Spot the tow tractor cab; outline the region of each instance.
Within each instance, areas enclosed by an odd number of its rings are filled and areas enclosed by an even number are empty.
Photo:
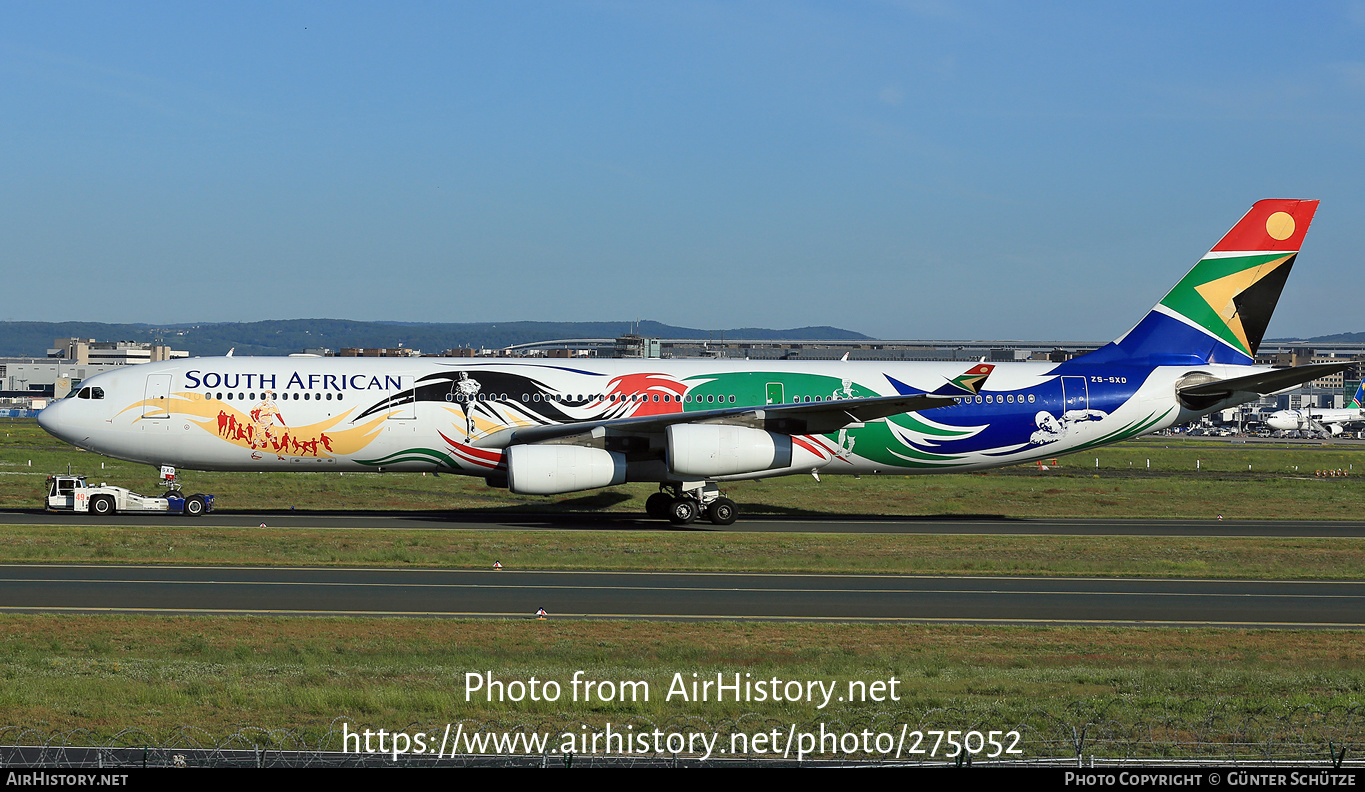
[[[95,486],[88,483],[85,476],[67,475],[48,476],[45,506],[46,511],[88,513],[103,516],[124,512],[158,512],[199,516],[213,510],[213,496],[202,494],[186,496],[173,488],[162,495],[150,497],[137,494],[125,488],[102,484]]]

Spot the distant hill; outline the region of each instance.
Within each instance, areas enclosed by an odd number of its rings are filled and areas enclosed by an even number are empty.
[[[1365,333],[1341,333],[1337,334],[1307,338],[1273,339],[1277,343],[1301,343],[1306,345],[1319,344],[1358,343],[1365,343]]]
[[[218,356],[235,347],[235,355],[285,355],[323,346],[335,350],[345,347],[388,348],[401,346],[433,353],[452,348],[500,348],[516,344],[571,338],[610,338],[635,330],[643,336],[684,339],[721,339],[863,340],[870,337],[834,327],[810,327],[780,330],[757,328],[710,330],[670,326],[655,322],[563,322],[433,323],[372,322],[326,319],[300,319],[275,321],[181,325],[111,324],[79,322],[0,322],[0,356],[43,357],[55,338],[77,337],[108,341],[160,342],[197,356]]]

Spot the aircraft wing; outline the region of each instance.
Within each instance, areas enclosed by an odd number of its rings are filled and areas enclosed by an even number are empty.
[[[1350,362],[1315,364],[1275,370],[1230,379],[1209,381],[1179,388],[1178,394],[1182,397],[1211,398],[1226,398],[1235,393],[1252,393],[1262,395],[1278,392],[1343,370],[1354,364]]]
[[[927,394],[917,394],[837,400],[809,403],[772,405],[761,407],[748,406],[563,424],[510,428],[476,439],[473,446],[487,448],[505,448],[515,444],[536,443],[578,435],[603,436],[607,434],[646,434],[663,432],[669,425],[687,423],[722,424],[745,426],[790,435],[823,434],[893,415],[951,405],[957,401],[956,397]]]

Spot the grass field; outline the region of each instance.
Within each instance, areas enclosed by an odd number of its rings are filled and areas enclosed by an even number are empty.
[[[141,527],[0,525],[0,563],[99,563],[490,568],[496,560],[507,570],[603,569],[635,571],[727,571],[892,574],[977,574],[1269,579],[1365,579],[1365,539],[1317,538],[1300,539],[1197,537],[1193,538],[684,532],[672,531],[594,531],[429,529],[420,531],[244,528],[203,528],[173,522]]]
[[[1365,687],[1365,653],[1357,632],[804,624],[687,624],[619,622],[144,617],[140,616],[0,616],[0,709],[8,720],[51,732],[80,728],[107,735],[129,727],[164,736],[189,723],[222,736],[243,725],[319,733],[338,716],[388,729],[466,720],[503,727],[528,723],[601,725],[630,718],[676,723],[694,718],[713,727],[741,717],[764,722],[865,724],[879,717],[914,724],[946,707],[962,728],[1009,726],[1042,713],[1061,719],[1103,701],[1112,726],[1137,724],[1165,709],[1168,727],[1177,710],[1194,706],[1198,718],[1217,708],[1225,718],[1307,709],[1320,712],[1361,703]],[[823,710],[808,703],[666,701],[672,675],[714,677],[717,672],[760,679],[850,681],[898,680],[899,702],[833,703]],[[591,680],[645,680],[653,691],[649,701],[502,703],[465,695],[465,673],[491,673],[501,680],[557,680],[565,687],[579,669]]]
[[[222,736],[242,726],[320,734],[339,717],[390,729],[470,719],[486,724],[704,723],[921,721],[947,713],[979,727],[1038,717],[1064,723],[1080,711],[1101,710],[1111,727],[1142,732],[1155,718],[1176,731],[1186,728],[1173,712],[1195,720],[1280,717],[1284,713],[1340,711],[1365,704],[1365,643],[1358,632],[823,624],[476,621],[397,619],[3,615],[0,623],[0,726],[20,725],[48,733],[78,731],[92,741],[130,728],[168,736],[191,725]],[[261,510],[354,508],[501,511],[641,512],[649,487],[632,486],[557,498],[522,498],[469,479],[401,474],[186,474],[189,489],[218,494],[220,507],[244,515],[241,528],[205,529],[175,518],[149,519],[144,527],[5,527],[0,535],[0,560],[111,562],[485,566],[495,559],[512,568],[729,569],[1361,579],[1365,545],[1361,540],[919,536],[728,533],[700,531],[475,531],[449,526],[427,531],[262,530],[246,519]],[[1290,448],[1148,440],[1059,460],[1060,467],[935,477],[783,479],[728,488],[746,513],[794,515],[981,515],[994,518],[1123,517],[1358,519],[1361,479],[1312,477],[1318,468],[1362,469],[1365,451],[1343,446]],[[719,705],[676,702],[512,705],[464,700],[463,674],[488,670],[505,679],[569,679],[577,669],[599,678],[643,680],[662,692],[673,674],[749,673],[756,678],[900,681],[902,701],[817,709],[805,704]],[[140,491],[155,492],[152,469],[86,454],[50,439],[31,421],[0,421],[0,508],[37,508],[45,475],[68,468]],[[1358,725],[1346,738],[1353,751],[1365,750]]]
[[[968,475],[850,477],[822,474],[820,483],[803,476],[726,484],[727,494],[740,504],[742,514],[808,516],[985,515],[1003,517],[1116,517],[1294,519],[1358,519],[1365,488],[1365,477],[1317,478],[1313,472],[1328,469],[1365,473],[1365,446],[1268,446],[1157,439],[1132,441],[1080,455],[1064,456],[1046,472],[1029,465]],[[461,511],[618,512],[644,513],[644,499],[656,489],[644,483],[555,497],[520,496],[486,486],[480,478],[409,473],[223,473],[183,471],[187,490],[215,493],[220,509],[251,512],[260,510],[362,508],[380,510],[436,509]],[[0,508],[36,508],[46,475],[68,470],[144,493],[156,492],[155,470],[149,466],[111,460],[70,447],[44,434],[32,419],[4,419],[0,421]]]
[[[375,510],[423,509],[467,513],[640,513],[651,486],[632,485],[556,498],[519,497],[471,478],[414,474],[188,473],[190,489],[215,492],[223,509],[243,513],[240,527],[205,529],[190,520],[152,516],[139,528],[108,527],[92,519],[74,526],[8,526],[0,535],[2,561],[489,567],[495,561],[519,569],[715,570],[944,574],[1028,574],[1335,579],[1365,578],[1365,540],[1013,536],[742,533],[670,530],[661,522],[646,523],[653,530],[473,531],[435,519],[431,530],[259,529],[261,510],[364,508]],[[1313,478],[1305,469],[1340,468],[1350,471],[1365,452],[1354,447],[1274,447],[1167,441],[1133,442],[1102,450],[1097,474],[1093,456],[1063,459],[1053,469],[1017,468],[978,474],[926,477],[795,477],[730,485],[729,491],[747,513],[799,516],[972,515],[988,518],[1153,516],[1157,517],[1341,519],[1357,517],[1364,478]],[[153,492],[150,467],[102,459],[52,440],[30,420],[0,423],[0,507],[35,508],[47,471],[71,469],[137,490]]]

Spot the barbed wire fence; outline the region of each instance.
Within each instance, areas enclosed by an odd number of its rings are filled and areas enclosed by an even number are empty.
[[[886,711],[869,716],[793,722],[755,714],[711,720],[696,716],[656,719],[635,716],[605,724],[563,719],[484,721],[471,720],[381,726],[342,716],[312,729],[242,727],[222,735],[188,726],[163,735],[132,728],[103,736],[86,729],[50,732],[20,726],[0,727],[0,766],[66,768],[173,767],[538,766],[553,767],[747,765],[967,765],[1108,766],[1285,765],[1365,768],[1365,704],[1248,708],[1198,700],[1143,702],[1116,699],[1073,704],[1055,711],[1040,707],[1021,713],[940,708],[920,712]],[[696,740],[688,735],[707,735],[716,750],[700,751]],[[473,737],[462,744],[450,744],[451,733]],[[792,735],[808,735],[806,742],[793,745]],[[381,728],[390,741],[374,740]],[[997,749],[990,739],[1018,753]],[[400,733],[407,744],[396,752]]]

